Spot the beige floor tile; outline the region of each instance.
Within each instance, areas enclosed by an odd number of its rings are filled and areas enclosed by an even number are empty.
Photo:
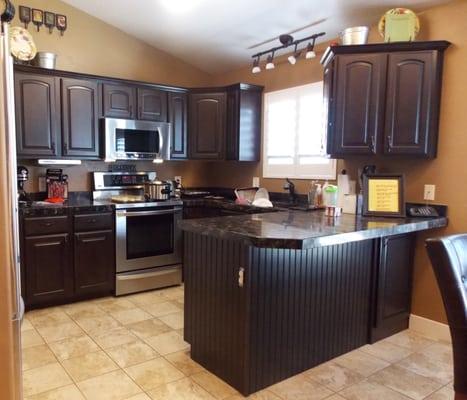
[[[130,310],[136,308],[135,304],[124,298],[112,298],[101,301],[98,305],[102,310],[108,313],[119,312],[119,311]]]
[[[453,365],[431,357],[430,355],[422,353],[415,353],[395,364],[402,367],[424,376],[438,381],[443,384],[448,384],[453,378]]]
[[[181,329],[174,330],[181,336],[184,337],[184,329],[183,328]]]
[[[383,360],[376,358],[361,351],[357,350],[351,352],[332,360],[334,363],[356,372],[366,377],[390,365],[390,364]]]
[[[184,341],[182,336],[177,333],[173,331],[169,331],[169,332],[145,339],[145,341],[159,353],[159,354],[164,355],[188,349],[190,345]]]
[[[84,334],[83,330],[74,322],[70,320],[72,322],[67,322],[54,325],[50,325],[38,327],[37,330],[47,343],[58,341],[72,337],[79,336]]]
[[[25,331],[34,329],[34,327],[31,323],[27,318],[23,318],[21,325],[21,332],[25,332]]]
[[[83,381],[77,384],[79,388],[85,396],[87,400],[125,400],[139,393],[143,392],[121,369],[113,372]]]
[[[166,399],[175,400],[212,400],[215,398],[197,384],[188,378],[180,380],[163,385],[156,388],[148,392],[149,396],[154,400],[168,400]]]
[[[396,362],[412,354],[412,351],[404,347],[399,346],[390,342],[382,340],[371,345],[366,345],[358,349],[364,352],[373,356],[389,362],[391,363]]]
[[[204,370],[204,368],[200,365],[191,359],[189,351],[182,351],[180,352],[172,353],[165,356],[166,359],[178,369],[183,372],[187,376],[189,376]]]
[[[420,335],[413,331],[407,330],[391,336],[384,340],[392,343],[409,349],[413,351],[418,351],[423,349],[435,343],[435,342]]]
[[[124,400],[151,400],[151,399],[147,394],[143,393],[133,396],[126,399]]]
[[[88,302],[79,302],[81,303],[76,303],[69,305],[64,306],[65,313],[73,319],[78,320],[86,318],[97,318],[105,315],[104,311],[96,305]]]
[[[421,352],[430,357],[441,361],[447,364],[453,364],[453,357],[452,344],[443,342],[436,342],[425,349]]]
[[[240,394],[230,396],[226,399],[224,400],[242,400],[246,399],[253,400],[282,400],[282,399],[269,390],[265,389],[255,393],[247,397],[245,397]],[[328,398],[325,399],[328,400]]]
[[[142,308],[146,311],[152,315],[156,317],[159,317],[173,313],[180,312],[181,310],[179,307],[172,302],[168,301],[165,302],[152,304],[141,305],[141,309]]]
[[[162,385],[184,378],[184,375],[167,361],[161,357],[130,367],[124,369],[130,377],[145,391],[150,390]]]
[[[268,388],[272,392],[285,400],[320,400],[330,396],[334,393],[325,387],[307,379],[302,374],[283,381]]]
[[[55,363],[25,371],[23,374],[23,391],[25,396],[29,396],[48,391],[73,383],[72,381],[63,368],[59,363]]]
[[[126,328],[130,330],[132,333],[141,338],[146,338],[168,332],[172,329],[157,318],[152,319],[139,322],[132,324],[126,325]]]
[[[49,346],[57,358],[61,361],[71,358],[81,356],[93,352],[101,350],[92,339],[88,335],[82,334],[84,335],[69,338],[61,341],[50,343]]]
[[[23,349],[34,346],[40,345],[45,343],[43,339],[38,333],[35,329],[31,330],[28,330],[24,332],[21,333],[21,344]]]
[[[405,396],[386,387],[377,383],[371,383],[367,381],[364,381],[343,390],[338,394],[348,400],[410,400],[410,398]]]
[[[65,386],[57,389],[25,398],[25,400],[85,400],[84,396],[81,393],[77,387],[73,384],[71,385]]]
[[[334,391],[339,391],[345,388],[361,381],[365,379],[365,377],[357,372],[346,368],[332,362],[328,362],[303,373],[304,376],[320,384],[321,384]]]
[[[190,378],[196,383],[208,392],[217,399],[225,399],[229,397],[234,395],[238,395],[237,391],[226,383],[214,375],[207,371],[203,371],[193,375]]]
[[[426,398],[425,400],[454,400],[455,398],[455,394],[454,390],[450,387],[446,386],[435,392]]]
[[[338,394],[333,394],[335,395],[331,395],[331,396],[326,398],[325,400],[345,400],[345,398]],[[380,400],[382,399],[377,399]]]
[[[142,363],[158,357],[159,355],[154,349],[147,344],[141,341],[134,342],[111,348],[106,350],[110,357],[122,368]]]
[[[160,294],[165,297],[169,299],[177,299],[181,297],[182,299],[184,296],[184,288],[181,286],[175,286],[177,287],[173,287],[160,290]]]
[[[184,313],[182,312],[176,312],[178,313],[169,314],[165,316],[162,316],[158,317],[159,319],[174,330],[183,329],[184,325]]]
[[[102,351],[91,353],[89,353],[83,356],[73,358],[63,361],[62,365],[72,378],[77,382],[92,378],[118,369],[118,367],[106,353]]]
[[[56,363],[57,360],[52,352],[47,345],[44,344],[23,349],[22,354],[22,367],[23,371],[49,364]]]
[[[112,329],[120,327],[120,323],[113,318],[107,315],[107,316],[100,317],[86,318],[78,320],[77,322],[86,333],[96,335],[96,336],[107,332]]]
[[[125,325],[140,322],[146,320],[152,319],[153,317],[152,315],[146,312],[139,308],[134,308],[127,310],[123,310],[110,313],[110,315],[122,324]]]
[[[377,383],[385,386],[415,400],[421,400],[441,387],[441,384],[431,379],[392,364],[391,366],[371,376],[368,380],[373,383]]]
[[[158,291],[152,291],[150,292],[140,293],[128,296],[124,298],[138,306],[149,305],[159,303],[167,302],[167,298],[162,296],[160,292]]]
[[[29,320],[35,328],[51,326],[72,322],[71,318],[61,309],[59,310],[55,308],[53,309],[47,308],[49,309],[38,310],[27,314]]]
[[[103,348],[106,349],[122,345],[128,343],[136,341],[138,338],[133,334],[126,328],[121,326],[116,328],[111,329],[106,332],[95,335],[92,332],[90,335],[97,344]]]

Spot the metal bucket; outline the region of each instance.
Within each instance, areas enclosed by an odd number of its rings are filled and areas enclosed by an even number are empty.
[[[38,52],[34,60],[34,64],[37,66],[44,68],[51,69],[55,69],[56,67],[56,62],[57,56],[55,53],[47,52]]]
[[[356,27],[352,27],[345,29],[339,33],[339,37],[342,45],[351,45],[366,44],[368,39],[369,27],[365,26],[358,26]]]

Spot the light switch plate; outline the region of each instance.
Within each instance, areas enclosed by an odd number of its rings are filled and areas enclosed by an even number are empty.
[[[253,177],[252,182],[252,187],[259,187],[260,185],[260,181],[259,177]]]
[[[435,199],[435,189],[436,189],[435,185],[430,184],[426,184],[425,186],[424,184],[424,200],[429,201],[434,201]]]

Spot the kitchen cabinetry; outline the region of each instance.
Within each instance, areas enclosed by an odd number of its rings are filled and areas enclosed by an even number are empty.
[[[327,152],[337,158],[343,158],[348,155],[375,154],[416,156],[428,158],[436,157],[443,57],[444,51],[451,43],[444,41],[425,42],[337,46],[329,47],[322,59],[325,69],[325,91],[325,97],[327,113]]]
[[[60,120],[56,118],[59,113],[59,100],[57,94],[57,80],[54,76],[49,76],[25,73],[15,73],[15,95],[17,139],[17,152],[19,156],[30,157],[53,157],[58,155],[60,130]]]
[[[104,117],[131,119],[135,118],[136,100],[136,88],[122,84],[103,83],[102,88],[103,114]]]
[[[98,97],[98,82],[88,80],[64,78],[61,82],[62,116],[62,152],[63,156],[86,158],[97,158],[99,155],[99,148]]]
[[[179,92],[181,93],[171,92],[169,96],[168,104],[169,120],[171,124],[171,159],[186,159],[188,156],[188,97],[187,93]]]
[[[374,278],[374,302],[373,325],[370,333],[372,343],[394,334],[408,327],[411,305],[413,262],[415,243],[415,236],[411,234],[386,237],[381,239],[377,245],[376,264]]]
[[[138,114],[138,119],[143,120],[147,120],[163,122],[167,122],[167,103],[168,99],[167,92],[161,90],[145,88],[137,88]]]
[[[28,309],[37,307],[61,304],[82,299],[109,295],[113,292],[115,284],[115,255],[114,218],[112,212],[73,215],[68,209],[60,209],[60,216],[25,216],[21,217],[22,247],[22,276],[25,282],[24,289],[25,304]]]
[[[225,158],[226,111],[226,92],[221,92],[191,93],[189,101],[189,124],[190,146],[190,158],[195,159],[206,159],[221,160]]]

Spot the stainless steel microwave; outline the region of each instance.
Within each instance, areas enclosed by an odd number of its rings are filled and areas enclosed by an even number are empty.
[[[109,118],[104,118],[101,122],[101,137],[104,143],[101,147],[106,152],[103,155],[105,161],[130,160],[155,160],[162,161],[170,158],[170,124],[167,123]]]

